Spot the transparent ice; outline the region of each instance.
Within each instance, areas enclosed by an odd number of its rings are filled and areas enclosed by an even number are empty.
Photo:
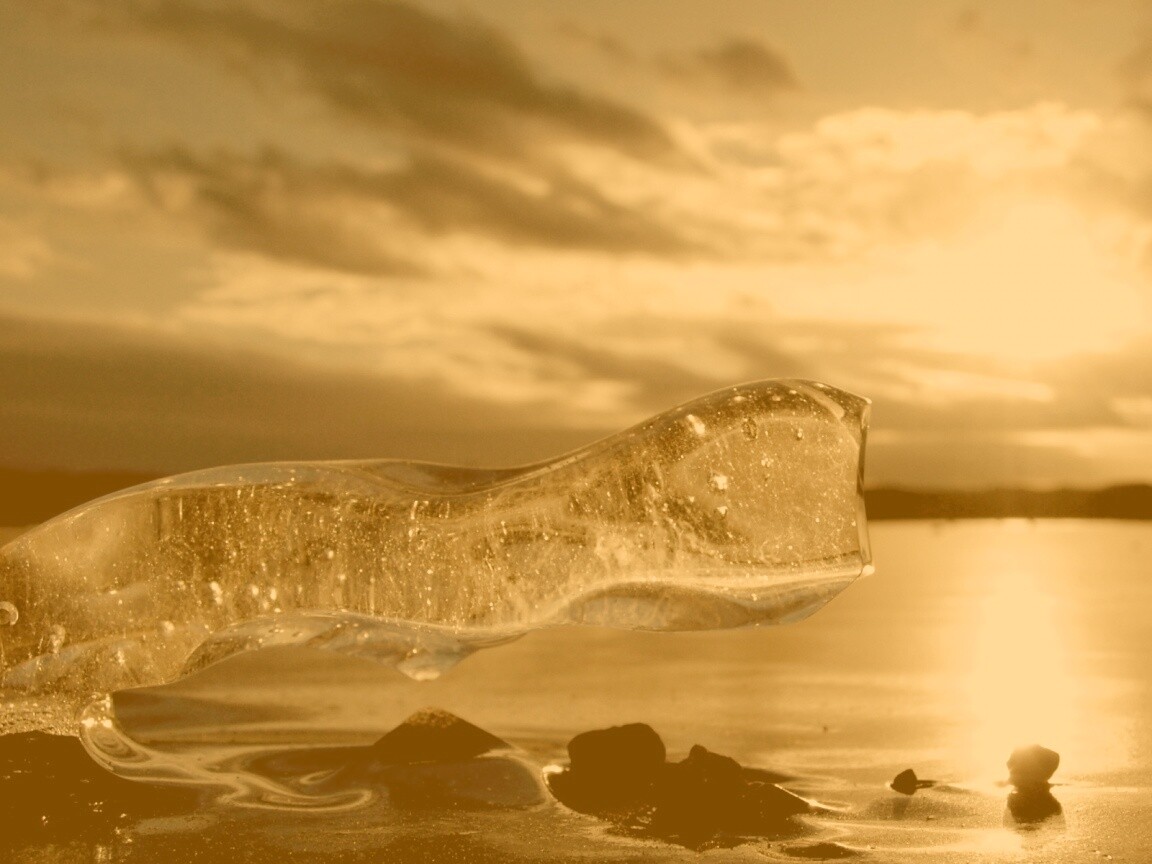
[[[728,388],[680,406],[576,452],[534,466],[486,470],[389,460],[247,464],[182,474],[124,490],[83,505],[20,536],[0,550],[0,686],[8,697],[15,691],[82,698],[116,688],[162,683],[238,652],[276,645],[299,644],[378,659],[417,679],[433,678],[468,653],[542,627],[571,623],[654,630],[714,629],[800,620],[822,606],[870,565],[860,480],[869,401],[827,385],[795,380],[774,380]]]

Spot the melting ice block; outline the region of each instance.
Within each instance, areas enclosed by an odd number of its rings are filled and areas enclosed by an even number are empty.
[[[870,560],[861,491],[861,471],[869,402],[818,382],[776,380],[729,388],[698,399],[568,455],[527,467],[485,470],[398,461],[271,463],[223,467],[158,480],[97,499],[29,531],[0,550],[0,687],[38,692],[86,694],[116,687],[159,683],[237,652],[271,645],[300,644],[374,657],[418,678],[431,677],[477,647],[554,624],[581,623],[640,629],[709,629],[800,620],[824,604],[867,567]]]

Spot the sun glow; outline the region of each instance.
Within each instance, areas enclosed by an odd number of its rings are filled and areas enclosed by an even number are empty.
[[[1143,244],[1131,227],[1097,219],[1064,198],[1028,197],[991,202],[970,229],[952,239],[927,244],[910,254],[904,267],[918,298],[910,308],[922,316],[924,347],[1027,364],[1085,352],[1115,350],[1118,342],[1146,328],[1149,313],[1142,300],[1138,250]]]
[[[1152,240],[1152,227],[1117,213],[1108,215],[1067,195],[1015,190],[992,194],[955,229],[920,240],[877,247],[870,255],[848,264],[790,268],[773,281],[772,302],[777,312],[789,318],[864,323],[903,332],[902,343],[911,350],[990,360],[1017,374],[1024,374],[1040,363],[1085,353],[1121,351],[1126,341],[1152,330],[1152,313],[1146,296],[1148,280],[1144,258]]]
[[[1081,725],[1078,713],[1083,697],[1071,666],[1068,640],[1056,597],[1032,563],[1026,560],[1001,560],[979,604],[969,657],[968,696],[971,715],[971,740],[972,762],[982,777],[995,780],[1005,776],[1004,759],[1016,747],[1036,743],[1064,752],[1077,739]]]

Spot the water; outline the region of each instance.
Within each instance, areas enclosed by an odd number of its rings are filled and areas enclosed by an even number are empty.
[[[1146,860],[1152,846],[1152,672],[1149,668],[1152,524],[1066,521],[884,523],[872,528],[878,572],[857,582],[815,616],[795,625],[716,632],[658,633],[575,627],[550,628],[476,654],[436,681],[421,682],[367,661],[287,647],[241,655],[173,686],[134,691],[119,700],[115,717],[93,716],[88,746],[124,774],[163,766],[174,782],[195,783],[206,795],[196,806],[161,816],[127,816],[94,835],[59,829],[21,838],[12,861],[410,861],[698,860],[698,852],[613,831],[604,824],[549,803],[518,809],[416,811],[396,808],[369,781],[319,789],[309,781],[332,749],[365,746],[421,706],[442,706],[515,744],[534,769],[565,760],[565,742],[578,731],[636,720],[652,724],[678,759],[695,743],[786,775],[785,787],[830,806],[828,813],[798,819],[795,836],[764,838],[707,854],[720,860],[788,861],[832,852],[887,862]],[[1040,826],[1016,824],[1008,811],[1005,760],[1014,745],[1034,742],[1056,749],[1062,758],[1053,792],[1064,814]],[[907,767],[942,784],[907,798],[885,788],[895,774]]]

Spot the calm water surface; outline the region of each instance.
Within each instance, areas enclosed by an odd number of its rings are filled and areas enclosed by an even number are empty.
[[[136,696],[119,706],[124,729],[149,752],[184,761],[190,775],[234,789],[246,788],[245,759],[268,749],[369,743],[417,709],[431,704],[447,709],[521,746],[532,764],[564,762],[566,740],[580,730],[635,721],[648,722],[660,732],[675,760],[696,744],[796,778],[785,786],[834,808],[832,814],[804,819],[802,836],[759,841],[704,853],[722,860],[794,860],[831,851],[861,860],[923,862],[1145,860],[1152,855],[1152,577],[1152,524],[1012,520],[945,523],[883,523],[872,527],[876,575],[860,580],[807,622],[780,628],[693,634],[650,634],[571,628],[537,633],[470,658],[439,681],[420,684],[366,663],[297,650],[267,652],[211,668],[195,679]],[[182,816],[127,821],[101,842],[29,842],[12,852],[18,862],[127,861],[312,861],[695,860],[701,853],[615,835],[596,821],[550,805],[526,811],[403,814],[374,801],[341,809],[289,797],[281,808],[210,803]],[[1005,760],[1013,747],[1036,741],[1062,754],[1054,791],[1064,815],[1038,827],[1016,825],[1006,814]],[[943,784],[906,799],[884,785],[908,766]],[[259,805],[259,792],[240,799]]]

